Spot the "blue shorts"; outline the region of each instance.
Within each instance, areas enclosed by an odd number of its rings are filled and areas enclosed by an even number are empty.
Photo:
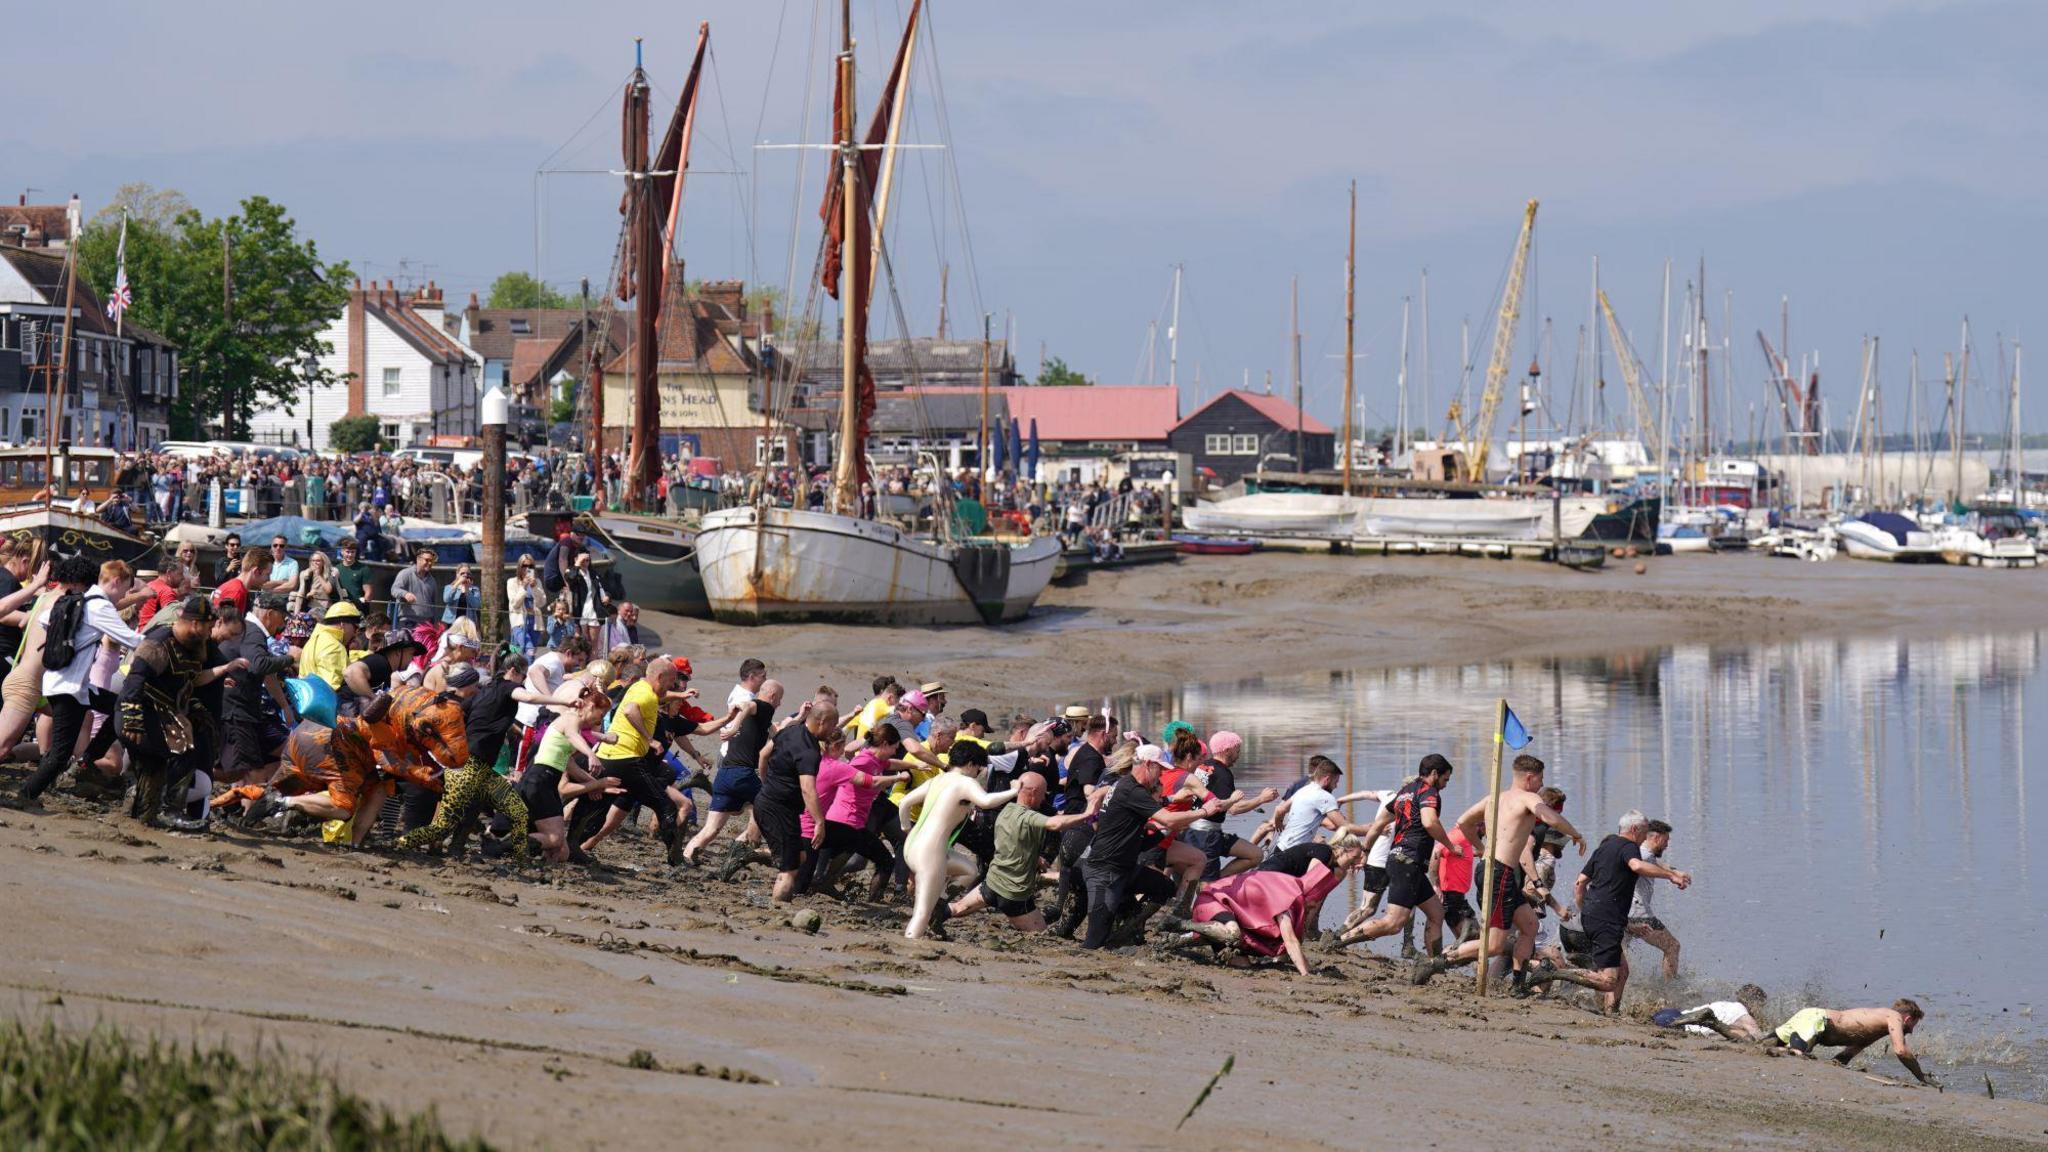
[[[714,812],[736,812],[753,802],[761,787],[759,776],[750,766],[722,766],[714,776],[710,808]]]

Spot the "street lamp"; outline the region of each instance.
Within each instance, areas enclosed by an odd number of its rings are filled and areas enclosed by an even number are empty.
[[[302,363],[302,371],[306,382],[307,396],[306,423],[306,448],[309,453],[315,450],[314,433],[314,401],[315,385],[320,369],[320,363],[317,357],[309,353]]]
[[[506,588],[504,570],[506,439],[509,411],[509,400],[502,386],[494,384],[482,397],[480,408],[483,442],[483,469],[481,531],[483,586],[483,639],[487,651],[493,651],[505,637],[505,602]]]

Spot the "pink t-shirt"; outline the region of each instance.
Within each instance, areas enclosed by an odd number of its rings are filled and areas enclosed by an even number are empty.
[[[815,783],[820,809],[825,812],[828,821],[838,821],[834,806],[838,797],[852,787],[854,768],[848,761],[821,757]],[[806,841],[815,834],[816,827],[807,810],[800,814],[800,830]]]
[[[857,828],[864,827],[873,804],[883,788],[879,783],[863,787],[854,779],[854,773],[861,773],[873,778],[889,773],[889,767],[879,754],[871,749],[862,749],[845,768],[844,784],[836,790],[831,803],[824,806],[828,821]],[[822,802],[824,769],[822,764],[819,779]]]

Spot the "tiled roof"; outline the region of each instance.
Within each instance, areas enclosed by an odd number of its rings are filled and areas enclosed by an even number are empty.
[[[20,234],[15,229],[25,225],[30,232],[41,235],[45,241],[69,242],[68,205],[0,205],[0,234],[5,234],[10,243],[20,243]]]
[[[1229,389],[1213,398],[1175,425],[1183,424],[1228,397],[1233,397],[1243,402],[1278,426],[1290,430],[1296,428],[1297,410],[1295,406],[1278,396],[1237,389]],[[1302,414],[1300,426],[1304,434],[1331,435],[1334,430],[1313,417]]]
[[[1164,441],[1177,422],[1178,392],[1174,386],[1126,386],[1090,385],[1070,387],[1019,386],[989,389],[992,401],[1000,400],[1008,418],[1024,422],[1026,429],[1035,418],[1042,441]],[[945,387],[916,390],[926,396],[962,395],[978,396],[979,388]]]
[[[470,314],[469,346],[487,360],[513,361],[518,342],[529,339],[550,339],[558,341],[569,335],[581,325],[586,315],[582,309],[480,309]],[[515,321],[523,322],[524,331],[515,331]],[[594,309],[589,315],[594,323],[598,314]]]

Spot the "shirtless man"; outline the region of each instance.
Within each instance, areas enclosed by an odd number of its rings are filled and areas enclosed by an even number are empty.
[[[1926,1016],[1916,1001],[1902,998],[1889,1008],[1876,1007],[1838,1010],[1810,1007],[1799,1011],[1760,1043],[1768,1047],[1788,1047],[1797,1053],[1815,1059],[1819,1047],[1841,1047],[1834,1061],[1846,1067],[1868,1046],[1889,1036],[1895,1057],[1920,1083],[1932,1086],[1937,1082],[1922,1069],[1906,1038]]]
[[[1506,943],[1506,932],[1511,925],[1517,933],[1512,963],[1514,988],[1522,988],[1539,926],[1534,909],[1525,902],[1525,863],[1532,831],[1539,822],[1563,832],[1584,855],[1586,840],[1560,813],[1542,803],[1538,794],[1543,786],[1544,762],[1525,753],[1513,761],[1513,787],[1499,795],[1498,826],[1490,836],[1486,827],[1487,799],[1481,799],[1463,814],[1456,825],[1469,841],[1479,844],[1483,838],[1494,862],[1491,918],[1484,928],[1484,937],[1460,944],[1456,949],[1440,955],[1418,956],[1411,972],[1411,981],[1419,986],[1445,970],[1477,960],[1483,939],[1489,955],[1499,955]]]

